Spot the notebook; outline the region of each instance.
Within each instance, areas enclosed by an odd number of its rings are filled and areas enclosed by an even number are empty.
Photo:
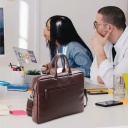
[[[33,51],[32,50],[24,49],[16,47],[13,47],[14,52],[17,58],[20,65],[21,66],[23,66],[25,71],[30,70],[36,70],[34,69],[38,70],[42,70],[41,69],[42,66],[37,63],[37,60],[35,56]]]
[[[0,105],[0,116],[7,115],[11,114],[9,112],[9,107],[7,105],[1,104]]]

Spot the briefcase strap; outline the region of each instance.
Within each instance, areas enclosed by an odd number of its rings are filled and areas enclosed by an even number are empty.
[[[32,116],[32,112],[33,104],[34,93],[34,89],[32,89],[32,93],[31,94],[29,99],[28,97],[27,103],[27,107],[26,108],[27,114],[28,116]]]
[[[27,102],[27,106],[26,111],[28,116],[32,116],[32,110],[33,104],[33,100],[28,98]]]
[[[84,89],[84,93],[86,100],[86,104],[83,106],[86,107],[87,105],[88,99],[87,95],[87,91],[88,90]]]
[[[54,65],[55,68],[56,60],[58,60],[59,56],[60,58],[60,55],[62,60],[60,61],[63,61],[62,68],[63,66],[62,72],[66,72],[65,65],[65,59],[63,55],[63,54],[58,53],[52,60],[50,63],[50,66],[47,73],[45,74],[50,74],[50,71],[53,65]],[[57,66],[57,65],[56,64],[56,66]]]

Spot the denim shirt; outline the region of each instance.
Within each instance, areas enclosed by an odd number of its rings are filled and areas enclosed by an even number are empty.
[[[73,42],[71,42],[66,45],[61,45],[59,51],[57,52],[65,54],[67,57],[69,61],[70,66],[71,68],[75,68],[83,72],[85,77],[90,77],[90,69],[92,62],[92,54],[87,50],[89,49],[84,48],[82,45],[77,42],[71,41]]]

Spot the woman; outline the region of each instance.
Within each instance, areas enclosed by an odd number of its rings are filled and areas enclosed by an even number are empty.
[[[92,63],[93,59],[92,54],[90,50],[77,33],[71,21],[68,17],[64,16],[60,16],[56,15],[58,16],[53,16],[48,19],[46,23],[46,26],[44,31],[44,35],[47,41],[47,45],[49,46],[50,51],[51,59],[58,53],[62,53],[66,55],[69,61],[71,69],[74,70],[78,69],[79,70],[83,72],[86,77],[90,77],[90,67]],[[47,64],[44,66],[46,67],[49,65]]]

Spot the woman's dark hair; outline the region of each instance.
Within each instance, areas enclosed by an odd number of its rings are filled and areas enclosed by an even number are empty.
[[[68,17],[64,16],[56,15],[57,16],[53,16],[48,19],[46,23],[46,27],[49,20],[50,22],[50,41],[48,41],[48,45],[51,53],[51,58],[52,58],[56,55],[56,51],[57,47],[55,43],[56,41],[61,45],[65,45],[71,42],[71,41],[75,41],[79,43],[84,47],[91,53],[90,49],[87,46],[80,37],[77,33],[76,29],[74,27],[72,22]]]
[[[106,22],[112,24],[118,28],[119,29],[125,29],[126,27],[126,23],[125,25],[126,20],[125,16],[123,12],[120,8],[113,6],[107,6],[105,7],[104,7],[99,10],[98,9],[98,13],[102,15],[103,17],[104,22]]]

